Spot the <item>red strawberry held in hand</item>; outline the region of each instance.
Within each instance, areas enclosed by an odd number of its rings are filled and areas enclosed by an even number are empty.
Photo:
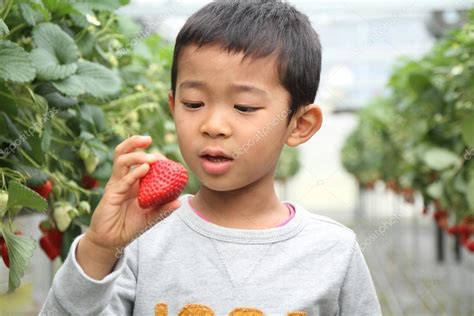
[[[53,186],[52,182],[48,179],[48,180],[43,183],[44,184],[31,188],[39,194],[44,198],[47,199],[49,195],[52,190]]]
[[[161,205],[174,200],[178,197],[186,185],[188,180],[188,176],[186,168],[179,163],[168,159],[160,159],[150,164],[150,168],[147,174],[139,180],[139,187],[138,202],[140,207],[145,209],[155,206]]]

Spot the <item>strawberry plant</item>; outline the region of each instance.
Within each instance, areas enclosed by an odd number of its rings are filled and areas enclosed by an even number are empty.
[[[9,291],[13,291],[19,286],[21,278],[35,247],[40,246],[51,260],[58,258],[65,260],[72,242],[82,231],[81,227],[89,225],[91,214],[102,196],[103,186],[110,176],[114,149],[122,140],[134,134],[149,134],[155,140],[149,151],[159,151],[172,160],[183,161],[178,149],[173,122],[167,104],[172,53],[172,46],[157,35],[149,35],[124,54],[122,49],[135,42],[142,28],[128,18],[113,12],[121,6],[127,4],[127,0],[93,1],[87,0],[67,1],[45,0],[0,0],[0,228],[8,251],[10,275]],[[28,236],[17,236],[14,220],[18,214],[26,215],[32,212],[45,212],[47,218],[40,226],[43,236],[37,241]],[[187,190],[194,191],[199,183],[191,175]]]
[[[474,149],[474,11],[470,11],[469,22],[460,29],[452,32],[448,37],[437,43],[429,53],[419,60],[402,59],[390,78],[388,85],[390,92],[387,96],[378,98],[361,111],[358,126],[347,139],[342,151],[342,161],[345,168],[354,175],[362,186],[368,186],[375,181],[384,181],[387,187],[398,194],[402,194],[405,200],[412,203],[414,193],[418,192],[422,195],[424,203],[423,213],[427,214],[429,209],[434,209],[433,219],[444,230],[462,234],[460,240],[467,249],[472,250],[469,237],[474,235],[474,160],[470,157]],[[449,227],[465,225],[462,233],[457,229]]]

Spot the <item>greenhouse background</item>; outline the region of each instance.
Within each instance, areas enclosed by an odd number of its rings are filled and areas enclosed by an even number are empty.
[[[315,101],[323,111],[323,126],[313,137],[294,151],[286,148],[282,155],[276,177],[276,189],[281,199],[295,201],[311,211],[337,220],[355,231],[371,272],[384,315],[474,315],[474,245],[467,246],[474,238],[474,49],[474,1],[313,1],[293,0],[288,2],[307,15],[320,36],[323,49],[321,84]],[[123,139],[134,134],[150,134],[155,141],[152,150],[161,152],[171,159],[184,163],[177,144],[174,126],[167,105],[173,42],[186,18],[210,1],[189,0],[85,1],[26,1],[0,0],[0,187],[0,193],[17,194],[17,203],[0,209],[4,225],[13,217],[16,229],[5,233],[8,245],[21,244],[27,252],[18,254],[15,271],[0,262],[0,315],[37,315],[45,299],[54,276],[75,237],[86,229],[111,171],[111,150]],[[64,226],[62,244],[48,251],[37,242],[47,235],[48,242],[53,240],[46,227],[52,220]],[[6,155],[9,143],[22,136],[27,138],[12,154]],[[195,192],[198,187],[197,178],[191,177],[185,192]],[[48,197],[47,201],[27,194],[27,186]],[[49,45],[67,48],[52,59]],[[37,65],[51,62],[57,70],[54,74]],[[34,133],[27,133],[32,122],[41,125]],[[43,45],[41,40],[54,33],[56,39]],[[22,241],[16,231],[32,238]],[[47,180],[54,184],[50,189],[43,187]],[[41,121],[46,114],[51,120]],[[56,65],[58,58],[64,65]]]

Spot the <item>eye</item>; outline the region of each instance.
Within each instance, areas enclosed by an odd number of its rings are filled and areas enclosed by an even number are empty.
[[[235,105],[235,108],[242,112],[247,113],[254,112],[258,110],[260,108],[249,107],[237,105]]]
[[[199,106],[203,104],[201,103],[190,103],[182,102],[182,104],[186,107],[193,109],[194,109],[198,108],[194,106]]]

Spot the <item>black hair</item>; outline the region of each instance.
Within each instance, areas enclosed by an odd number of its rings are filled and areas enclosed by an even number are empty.
[[[280,83],[284,86],[291,96],[287,125],[299,108],[314,102],[319,85],[321,68],[321,47],[318,34],[313,28],[307,16],[286,2],[278,0],[218,0],[207,4],[188,18],[176,37],[171,73],[171,88],[175,98],[178,61],[181,52],[186,45],[194,44],[200,47],[207,44],[218,44],[229,53],[235,53],[244,52],[244,59],[248,57],[254,59],[276,54],[278,71]]]

